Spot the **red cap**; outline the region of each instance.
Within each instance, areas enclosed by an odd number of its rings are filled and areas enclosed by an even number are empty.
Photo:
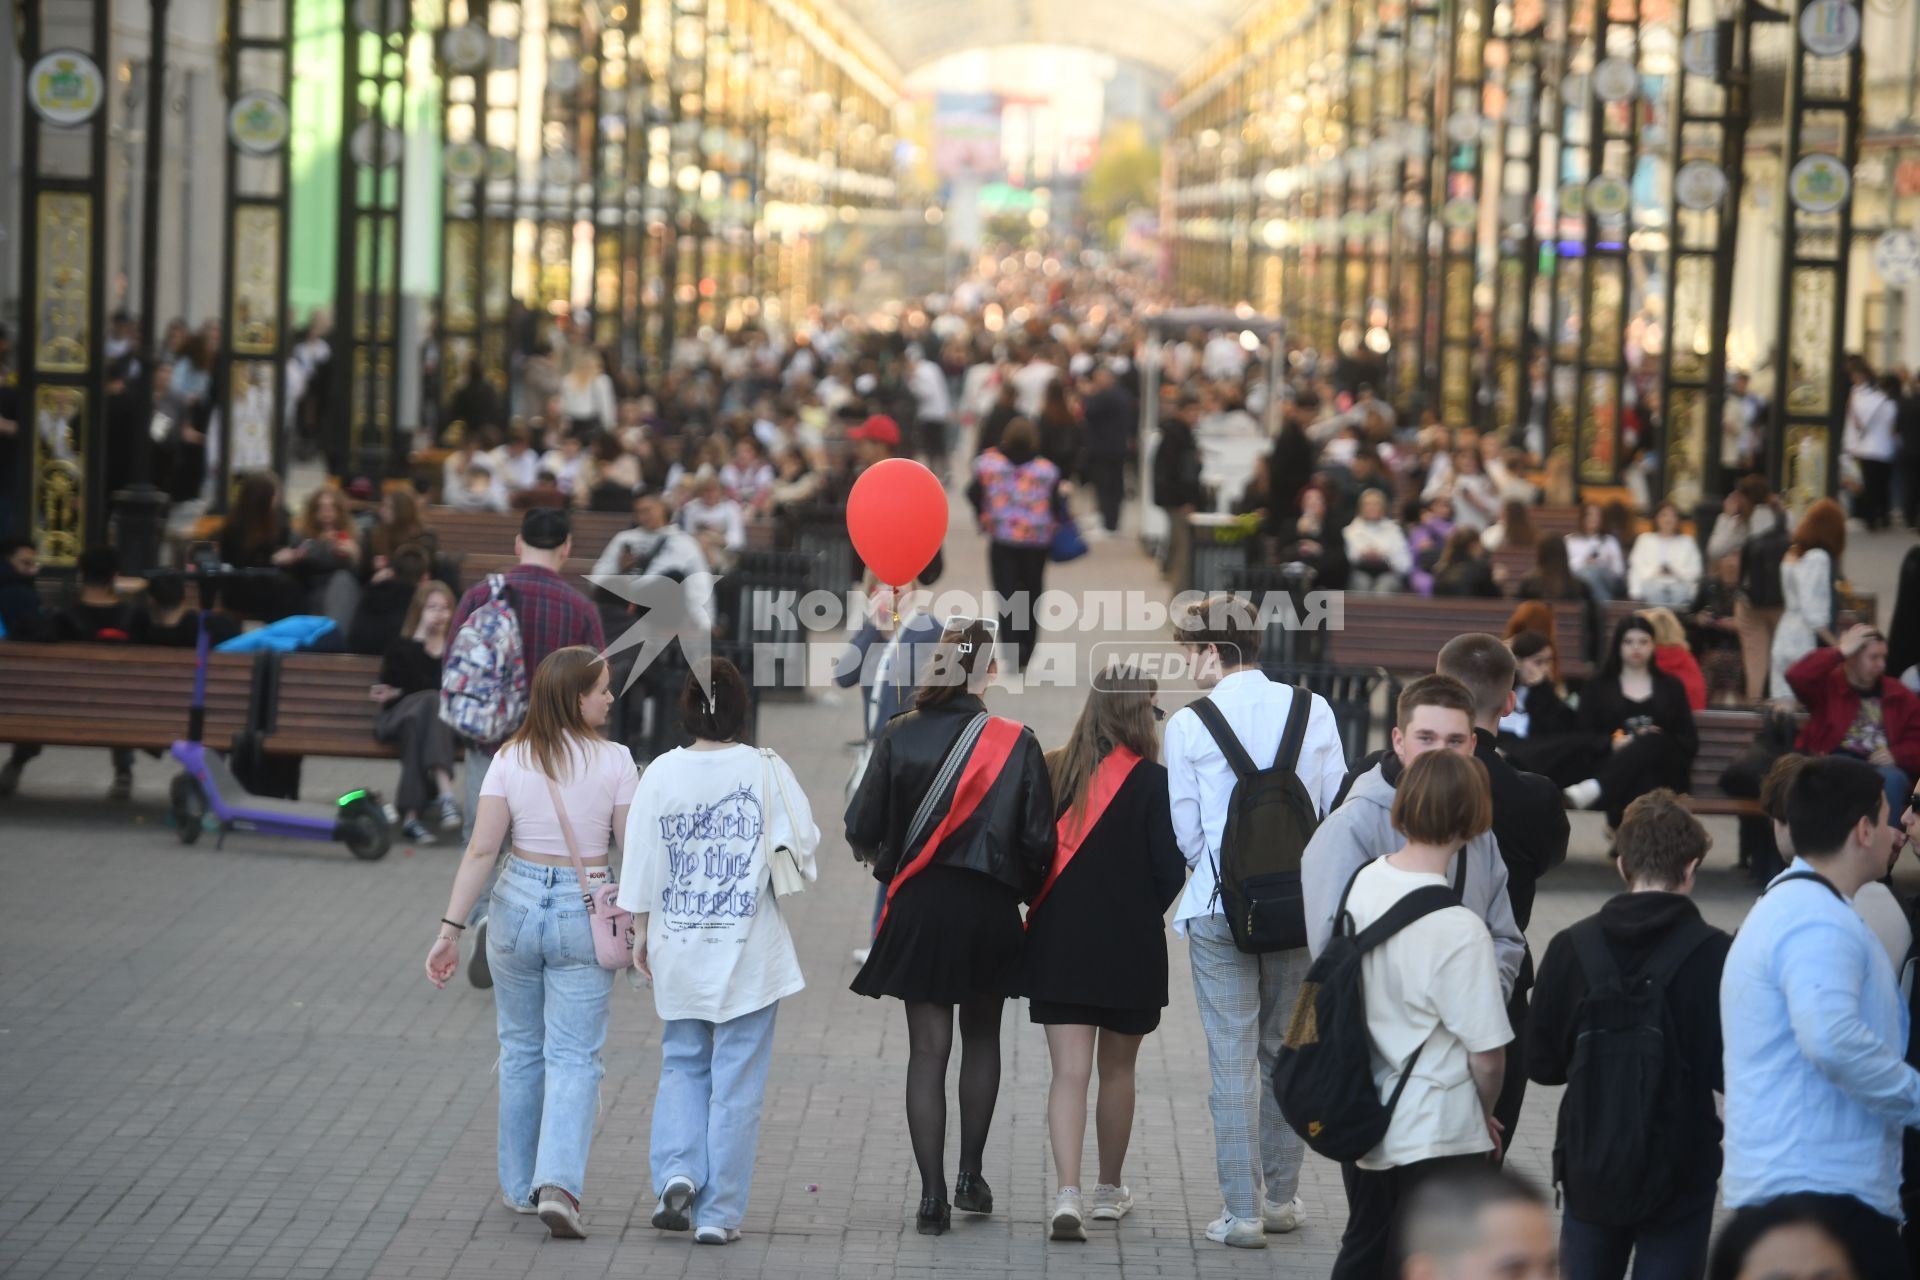
[[[891,446],[897,446],[901,439],[899,427],[893,419],[886,415],[877,414],[870,417],[861,425],[848,433],[849,440],[877,442]]]

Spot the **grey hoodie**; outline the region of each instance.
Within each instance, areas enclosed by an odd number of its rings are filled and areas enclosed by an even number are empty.
[[[1366,863],[1399,850],[1406,842],[1394,831],[1390,817],[1395,791],[1377,764],[1355,781],[1344,802],[1323,821],[1303,855],[1301,872],[1310,956],[1318,956],[1332,936],[1335,912],[1350,880]],[[1525,953],[1526,942],[1514,919],[1507,891],[1507,872],[1490,831],[1468,841],[1463,904],[1485,920],[1493,939],[1504,994],[1510,995]],[[1450,861],[1448,875],[1452,880],[1458,864]]]

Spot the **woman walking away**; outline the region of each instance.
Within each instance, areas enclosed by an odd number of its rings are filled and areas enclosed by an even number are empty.
[[[773,860],[787,857],[805,880],[817,879],[813,854],[820,838],[802,789],[783,759],[739,742],[749,709],[747,684],[731,662],[714,659],[706,691],[691,674],[681,697],[680,717],[694,744],[653,759],[634,795],[624,845],[628,867],[618,902],[636,917],[635,968],[652,980],[656,1007],[663,1022],[661,1073],[654,1106],[650,1161],[659,1199],[651,1221],[657,1229],[694,1232],[698,1243],[724,1245],[738,1239],[750,1188],[778,1003],[804,986],[793,944],[772,886]]]
[[[433,835],[421,818],[429,812],[442,830],[458,829],[463,820],[452,794],[453,745],[450,728],[439,718],[441,671],[449,637],[447,631],[457,603],[452,592],[444,583],[430,581],[419,584],[398,638],[389,645],[383,657],[378,681],[369,691],[370,698],[382,705],[374,730],[376,741],[399,744],[402,771],[394,802],[403,819],[403,834],[416,843],[433,843]]]
[[[1158,762],[1156,685],[1130,666],[1109,668],[1092,690],[1067,745],[1045,757],[1057,806],[1061,807],[1052,870],[1029,910],[1021,991],[1030,998],[1030,1021],[1045,1027],[1052,1067],[1047,1115],[1059,1188],[1050,1221],[1054,1240],[1085,1241],[1087,1212],[1080,1189],[1088,1088],[1097,1061],[1101,1087],[1095,1111],[1100,1179],[1092,1190],[1091,1218],[1117,1222],[1134,1204],[1121,1176],[1135,1109],[1135,1063],[1143,1037],[1156,1029],[1169,994],[1164,912],[1184,887],[1186,867],[1173,833],[1165,767]]]
[[[960,1075],[961,1150],[952,1204],[968,1212],[991,1213],[993,1197],[980,1172],[999,1084],[1001,1005],[1017,984],[1023,938],[1019,904],[1040,890],[1055,853],[1055,808],[1046,762],[1030,729],[986,712],[980,695],[996,672],[994,627],[986,620],[954,620],[923,671],[913,710],[889,721],[846,813],[847,843],[889,889],[870,956],[850,986],[856,994],[902,999],[909,1033],[906,1113],[922,1187],[916,1225],[920,1234],[944,1234],[951,1222],[943,1160],[946,1129],[946,1076],[957,1006],[962,1047]]]
[[[1834,615],[1834,585],[1841,575],[1841,560],[1846,540],[1846,518],[1837,501],[1827,498],[1815,502],[1801,519],[1779,569],[1783,609],[1772,638],[1770,683],[1771,696],[1777,699],[1794,697],[1786,678],[1786,669],[1816,648],[1837,643],[1837,619]]]
[[[989,568],[993,592],[1011,603],[1005,624],[1014,641],[1022,672],[1029,666],[1037,640],[1034,616],[1042,590],[1055,521],[1055,494],[1063,477],[1055,464],[1039,454],[1037,430],[1023,417],[1009,422],[998,447],[983,451],[975,465],[975,477],[967,492],[990,539]]]
[[[597,1109],[613,972],[597,963],[590,913],[581,900],[611,880],[607,845],[621,841],[637,776],[628,750],[599,736],[613,701],[606,661],[588,646],[556,649],[539,666],[532,681],[526,721],[494,756],[482,786],[474,827],[425,968],[434,986],[443,988],[459,963],[458,938],[511,826],[513,853],[497,879],[489,906],[487,940],[500,1039],[498,1171],[503,1201],[514,1213],[538,1214],[555,1238],[585,1238],[580,1202]]]

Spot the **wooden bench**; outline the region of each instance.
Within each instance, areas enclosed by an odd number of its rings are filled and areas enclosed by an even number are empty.
[[[1693,763],[1686,800],[1689,808],[1698,815],[1752,816],[1761,813],[1757,800],[1727,796],[1720,788],[1719,779],[1726,767],[1757,738],[1762,726],[1761,713],[1749,710],[1709,710],[1693,713],[1699,740],[1699,748]]]
[[[367,696],[369,687],[377,682],[381,659],[367,656],[308,653],[276,654],[271,696],[261,718],[263,751],[270,755],[398,758],[397,746],[376,741],[373,735],[381,707]]]
[[[1501,634],[1516,604],[1513,600],[1478,598],[1432,598],[1410,593],[1378,595],[1347,593],[1344,598],[1344,626],[1327,635],[1325,661],[1342,666],[1379,667],[1399,676],[1431,673],[1440,648],[1460,634],[1471,632]],[[1560,649],[1563,676],[1577,682],[1590,676],[1590,665],[1585,660],[1585,631],[1576,611],[1569,607],[1561,611]]]
[[[37,644],[0,641],[0,741],[19,744],[118,747],[161,751],[187,735],[196,661],[194,650],[108,643]],[[234,734],[249,727],[257,664],[254,654],[212,654],[209,661],[204,739],[209,745],[225,751]]]
[[[523,513],[469,512],[441,506],[427,507],[422,515],[423,524],[435,535],[440,552],[455,558],[470,555],[512,556]],[[571,515],[575,556],[589,560],[596,559],[615,535],[633,526],[632,516],[625,512],[572,511]]]

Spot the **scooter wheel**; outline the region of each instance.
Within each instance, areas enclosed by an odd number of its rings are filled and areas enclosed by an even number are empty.
[[[362,797],[346,807],[340,820],[341,835],[351,853],[363,860],[377,860],[385,856],[390,849],[391,833],[383,811],[370,797]]]
[[[177,837],[182,844],[193,844],[200,836],[207,807],[205,797],[197,780],[189,774],[181,773],[173,779],[170,789],[171,813]]]

